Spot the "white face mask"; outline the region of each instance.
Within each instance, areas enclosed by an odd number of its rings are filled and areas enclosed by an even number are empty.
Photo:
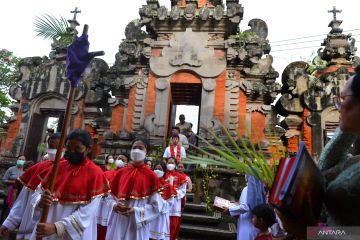
[[[48,159],[47,157],[48,160],[53,160],[51,161],[55,160],[55,156],[56,156],[57,149],[47,149],[46,153],[47,152]]]
[[[164,172],[161,170],[157,169],[153,171],[155,172],[155,174],[159,177],[157,178],[162,178],[164,176]]]
[[[115,161],[115,164],[117,168],[122,168],[124,166],[124,162],[121,160],[119,159]]]
[[[135,162],[139,162],[144,160],[146,156],[146,155],[145,151],[138,149],[132,149],[130,155],[131,159]]]
[[[111,164],[115,163],[114,162],[114,160],[115,159],[112,158],[108,159],[108,163]]]
[[[173,171],[175,168],[175,164],[167,164],[167,168],[169,171]]]

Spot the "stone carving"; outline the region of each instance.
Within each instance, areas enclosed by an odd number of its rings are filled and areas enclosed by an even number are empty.
[[[272,68],[273,58],[271,55],[266,55],[265,58],[257,59],[255,58],[250,60],[254,65],[250,68],[244,68],[243,72],[244,71],[247,74],[254,76],[260,76],[265,75],[270,72],[275,70]]]
[[[266,22],[261,19],[251,19],[248,24],[248,26],[252,29],[244,31],[247,32],[252,32],[256,33],[256,35],[262,39],[266,39],[268,34],[268,28]]]
[[[167,18],[168,11],[167,13],[167,8],[165,6],[161,6],[161,7],[157,9],[157,15],[159,20],[165,20],[166,16]]]
[[[157,89],[161,91],[162,91],[168,88],[170,84],[169,81],[169,79],[167,78],[158,78],[156,81],[156,89]]]
[[[170,47],[165,47],[162,52],[162,56],[160,57],[150,59],[150,66],[152,71],[159,76],[168,76],[179,70],[192,70],[201,76],[206,77],[214,77],[220,74],[225,69],[226,61],[225,59],[220,59],[216,57],[213,48],[206,48],[208,37],[206,33],[192,32],[192,29],[187,29],[185,33],[175,33],[173,38],[170,41]]]
[[[271,105],[265,105],[251,104],[247,104],[246,109],[247,112],[256,112],[254,111],[260,112],[266,115],[266,114],[270,113],[270,112],[272,109]]]
[[[144,114],[145,104],[142,104],[146,101],[146,97],[148,78],[148,71],[144,69],[143,73],[138,81],[136,85],[136,89],[135,102],[133,118],[132,125],[132,129],[135,130],[141,129],[143,126],[144,118]]]
[[[196,9],[196,5],[194,4],[187,4],[184,11],[184,15],[185,19],[190,20],[192,20],[195,16]]]
[[[231,0],[226,2],[227,10],[227,15],[229,18],[231,22],[236,23],[240,23],[241,20],[243,16],[243,8],[241,4],[239,4],[238,0]]]
[[[176,5],[174,5],[171,9],[170,17],[174,20],[176,21],[177,20],[180,18],[180,10],[178,6]]]
[[[216,6],[213,13],[213,18],[217,20],[221,20],[224,14],[224,7],[223,9],[222,5],[216,5]]]
[[[141,29],[142,26],[140,20],[137,19],[132,21],[126,26],[125,31],[125,35],[127,40],[142,40],[146,38],[147,34],[142,30]]]
[[[208,92],[214,91],[216,86],[216,80],[212,78],[203,78],[202,81],[202,85],[204,90]]]
[[[209,7],[208,9],[207,5],[205,5],[200,9],[199,14],[201,20],[205,21],[209,18],[210,12]]]

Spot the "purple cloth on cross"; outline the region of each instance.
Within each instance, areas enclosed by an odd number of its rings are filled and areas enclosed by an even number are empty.
[[[75,88],[78,87],[81,77],[86,68],[90,62],[94,57],[93,53],[89,53],[89,43],[87,34],[84,34],[79,37],[76,37],[75,41],[69,46],[67,50],[66,69],[66,74],[67,78],[71,81],[71,87]]]

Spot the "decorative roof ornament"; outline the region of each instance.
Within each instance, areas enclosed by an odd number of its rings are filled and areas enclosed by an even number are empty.
[[[332,13],[333,15],[333,19],[329,24],[328,26],[332,28],[330,32],[330,33],[335,34],[341,34],[342,32],[342,28],[340,28],[340,26],[342,22],[342,20],[337,20],[336,15],[337,13],[341,13],[342,11],[343,10],[338,10],[334,5],[332,10],[328,10],[328,13]]]
[[[76,18],[77,14],[82,12],[79,9],[78,11],[78,7],[74,7],[76,8],[72,11],[69,12],[75,14],[73,15],[73,19],[68,20],[68,21],[70,24],[70,28],[74,30],[75,30],[76,27],[80,25]]]

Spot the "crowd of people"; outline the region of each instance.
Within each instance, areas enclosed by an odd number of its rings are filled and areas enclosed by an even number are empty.
[[[191,127],[182,114],[179,124],[172,128],[170,142],[160,160],[149,158],[150,148],[148,142],[143,139],[135,139],[131,146],[130,155],[121,154],[116,157],[107,154],[104,166],[98,166],[88,157],[92,144],[90,134],[82,129],[76,129],[67,136],[55,183],[55,191],[49,192],[49,180],[60,136],[57,132],[47,138],[48,148],[46,159],[24,170],[26,166],[25,156],[19,156],[16,165],[7,170],[2,180],[7,186],[2,215],[3,221],[0,227],[0,236],[4,236],[10,231],[17,229],[17,239],[93,239],[120,240],[177,239],[181,222],[181,214],[186,203],[186,193],[192,190],[191,179],[185,175],[182,161],[186,156],[186,151],[193,143]],[[266,203],[266,196],[263,184],[252,176],[247,177],[247,186],[243,189],[238,203],[223,212],[238,217],[238,240],[268,240],[273,239],[275,225],[286,230],[288,239],[305,239],[312,213],[311,203],[306,201],[302,217],[295,220],[286,217]],[[359,162],[357,156],[342,159],[338,154],[334,154],[344,143],[339,141],[325,147],[326,152],[319,157],[319,164],[327,182],[324,199],[329,218],[328,225],[337,224],[345,226],[353,226],[360,225],[358,204],[360,200],[359,187]],[[339,96],[334,98],[334,104],[340,112],[340,132],[353,136],[360,136],[360,94],[360,68],[357,68],[356,75],[350,78]],[[48,215],[45,223],[40,222],[41,216],[48,208]],[[311,226],[316,225],[316,219],[312,219]]]
[[[76,129],[67,136],[55,183],[54,192],[49,192],[49,180],[60,137],[60,133],[51,133],[47,139],[48,149],[40,162],[24,170],[25,156],[18,156],[17,165],[8,169],[3,178],[3,183],[9,186],[6,193],[6,198],[2,213],[2,224],[0,228],[0,236],[4,236],[10,231],[17,229],[17,239],[122,239],[168,239],[175,240],[179,233],[181,221],[181,213],[184,208],[186,192],[191,191],[191,180],[184,172],[182,161],[186,156],[185,148],[180,143],[180,136],[188,149],[188,138],[180,133],[180,128],[176,126],[172,129],[169,146],[165,151],[163,157],[156,161],[149,156],[151,146],[145,139],[135,139],[132,144],[130,154],[122,153],[115,157],[111,154],[106,155],[105,164],[97,165],[88,158],[91,149],[92,141],[88,132],[82,129]],[[46,223],[40,223],[41,214],[47,207],[49,211]]]

